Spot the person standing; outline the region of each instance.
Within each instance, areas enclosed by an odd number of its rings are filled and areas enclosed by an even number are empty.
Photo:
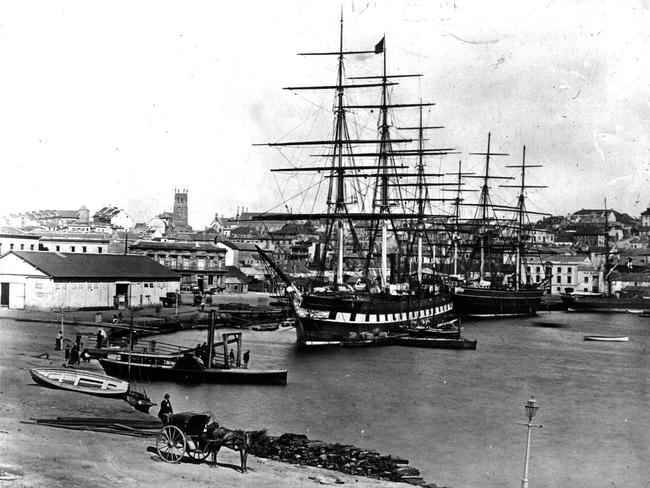
[[[250,359],[250,352],[248,349],[244,354],[243,356],[244,368],[248,368],[248,364]]]
[[[65,349],[64,356],[67,364],[69,361],[71,352],[70,349],[70,345],[68,344]]]
[[[103,342],[102,329],[98,330],[96,338],[96,346],[99,350],[102,346]]]
[[[60,330],[57,334],[55,341],[55,350],[59,351],[62,350],[62,343],[63,335],[61,331]]]
[[[232,349],[229,354],[229,366],[232,367],[235,365],[235,359],[234,352]]]
[[[162,420],[163,425],[167,425],[169,422],[169,416],[173,414],[173,409],[170,401],[170,397],[169,393],[165,393],[164,398],[161,403],[160,409],[158,413],[158,417]]]
[[[80,358],[79,356],[80,352],[78,348],[76,342],[72,347],[70,352],[70,356],[68,364],[72,365],[73,366],[78,365],[80,362]]]
[[[80,351],[81,349],[81,345],[82,335],[79,333],[77,333],[75,338],[75,342],[78,350]]]

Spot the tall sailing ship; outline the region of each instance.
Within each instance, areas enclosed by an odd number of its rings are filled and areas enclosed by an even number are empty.
[[[490,152],[491,135],[488,134],[487,152],[470,154],[485,156],[485,172],[483,176],[462,175],[459,168],[459,175],[466,178],[481,178],[483,182],[475,219],[463,227],[478,238],[479,266],[477,279],[467,281],[464,285],[455,287],[453,294],[454,305],[461,316],[480,317],[513,317],[536,315],[546,284],[546,280],[531,284],[530,279],[523,270],[529,247],[527,240],[525,220],[526,215],[538,213],[527,211],[525,204],[525,189],[530,188],[544,188],[539,185],[527,185],[525,181],[526,169],[540,166],[536,165],[526,165],[526,149],[524,145],[522,165],[508,165],[508,167],[521,169],[521,185],[499,185],[503,187],[517,188],[520,190],[517,207],[512,207],[493,204],[490,197],[490,180],[508,180],[513,178],[505,176],[494,176],[490,174],[490,158],[494,156],[507,156],[507,154]],[[514,262],[507,273],[497,268],[504,268],[504,259],[506,255],[514,256]],[[516,212],[516,219],[504,219],[498,217],[496,213]],[[488,263],[493,265],[488,273]]]
[[[296,221],[318,222],[324,224],[324,237],[318,259],[323,277],[326,265],[331,261],[334,274],[334,285],[300,291],[267,251],[259,250],[261,256],[284,283],[295,318],[298,344],[308,346],[337,343],[361,332],[380,336],[414,325],[430,326],[453,321],[455,316],[451,294],[443,281],[425,269],[425,257],[431,254],[432,242],[429,238],[429,230],[441,215],[433,212],[429,188],[442,183],[429,183],[429,178],[443,175],[427,173],[424,162],[425,156],[449,154],[453,148],[436,149],[423,147],[423,131],[438,127],[425,127],[422,122],[422,108],[433,103],[392,103],[390,90],[399,80],[420,75],[388,74],[385,37],[372,50],[350,51],[343,48],[343,23],[341,19],[338,51],[329,52],[300,53],[309,56],[331,56],[338,59],[335,85],[291,87],[291,90],[332,90],[334,94],[334,121],[332,139],[270,143],[274,147],[301,146],[330,148],[321,154],[323,165],[302,164],[272,171],[319,174],[327,189],[325,210],[288,214],[284,218]],[[348,112],[369,110],[378,112],[377,131],[372,137],[352,137],[348,125]],[[382,55],[381,75],[346,77],[344,61],[349,57]],[[392,116],[394,110],[420,109],[419,127],[401,127],[405,131],[418,130],[419,140],[395,137]],[[378,102],[354,104],[349,99],[349,93],[359,90],[379,90]],[[346,273],[361,276],[353,288],[345,282]],[[276,213],[256,218],[271,220],[279,218]],[[415,168],[407,163],[417,157]],[[414,149],[407,145],[413,142],[419,142]]]

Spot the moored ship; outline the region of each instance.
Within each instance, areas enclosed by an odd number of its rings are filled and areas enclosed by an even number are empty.
[[[507,166],[521,169],[521,185],[500,185],[504,187],[518,188],[520,192],[517,207],[509,207],[502,205],[493,205],[489,196],[489,179],[513,179],[505,176],[493,176],[489,174],[490,156],[506,156],[507,154],[490,152],[490,134],[488,134],[487,153],[471,153],[486,156],[485,171],[481,193],[477,208],[480,213],[469,226],[478,236],[480,255],[478,280],[454,287],[454,305],[461,316],[478,317],[514,317],[535,315],[540,304],[546,284],[546,279],[534,284],[530,283],[530,279],[524,275],[522,263],[528,251],[524,220],[526,215],[532,213],[525,208],[525,188],[543,188],[543,186],[525,184],[525,169],[538,166],[526,165],[526,149],[524,145],[522,164]],[[511,274],[490,273],[490,280],[486,280],[487,274],[485,268],[488,260],[486,254],[490,248],[496,248],[496,254],[502,259],[498,264],[503,265],[503,253],[514,255],[514,261]],[[515,211],[517,216],[516,221],[504,221],[489,213]],[[503,240],[498,246],[492,241],[495,235]],[[509,235],[509,229],[514,230],[514,235]],[[496,276],[502,277],[498,282]]]
[[[371,51],[346,51],[343,47],[343,24],[342,19],[338,51],[302,54],[338,57],[336,84],[327,86],[292,87],[291,90],[331,89],[335,91],[333,139],[329,140],[303,141],[267,144],[271,146],[323,146],[330,148],[322,155],[327,163],[320,166],[295,166],[274,171],[311,172],[321,174],[327,188],[326,210],[287,214],[286,218],[298,221],[324,222],[325,234],[319,258],[322,277],[325,265],[331,258],[335,272],[335,282],[318,290],[309,289],[302,294],[267,251],[257,250],[284,284],[296,322],[297,343],[306,346],[337,344],[357,333],[393,333],[408,325],[429,324],[451,320],[454,314],[451,295],[447,287],[437,276],[428,274],[423,267],[423,256],[431,254],[427,234],[438,215],[432,212],[426,179],[431,176],[425,170],[424,155],[447,155],[452,149],[423,148],[423,131],[438,127],[425,127],[422,122],[422,107],[433,103],[394,103],[389,98],[389,87],[398,83],[395,79],[421,75],[387,74],[385,37]],[[418,127],[400,127],[404,130],[418,130],[419,147],[412,149],[396,149],[399,145],[410,143],[413,139],[395,139],[391,133],[391,110],[411,107],[420,108],[420,123]],[[346,115],[349,110],[379,110],[378,133],[374,137],[350,138]],[[376,76],[344,77],[344,57],[349,56],[382,54],[383,74]],[[380,102],[351,105],[343,95],[349,90],[375,88],[381,89]],[[351,272],[362,275],[360,288],[347,286],[345,276]],[[417,157],[416,172],[407,164],[395,162]],[[354,159],[373,158],[372,164],[358,164]],[[376,145],[376,149],[360,151],[355,148]],[[410,194],[400,193],[400,188],[409,188]]]

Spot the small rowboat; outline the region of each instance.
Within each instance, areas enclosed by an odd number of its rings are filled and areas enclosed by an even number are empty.
[[[642,309],[626,309],[626,312],[630,314],[641,314],[645,311]]]
[[[129,388],[129,383],[125,381],[106,375],[89,371],[60,368],[35,368],[30,370],[30,373],[35,382],[43,386],[89,394],[98,396],[114,398],[124,398]]]
[[[595,341],[616,342],[625,342],[629,341],[629,336],[607,336],[597,335],[595,336],[584,336],[584,341]]]

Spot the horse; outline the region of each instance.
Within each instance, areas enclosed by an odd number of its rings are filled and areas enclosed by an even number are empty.
[[[246,470],[247,457],[249,448],[257,443],[266,439],[266,430],[249,431],[237,430],[232,430],[221,426],[216,422],[212,422],[206,428],[206,440],[210,443],[212,456],[212,461],[215,466],[217,465],[217,455],[222,446],[240,453],[241,472],[245,474]]]

